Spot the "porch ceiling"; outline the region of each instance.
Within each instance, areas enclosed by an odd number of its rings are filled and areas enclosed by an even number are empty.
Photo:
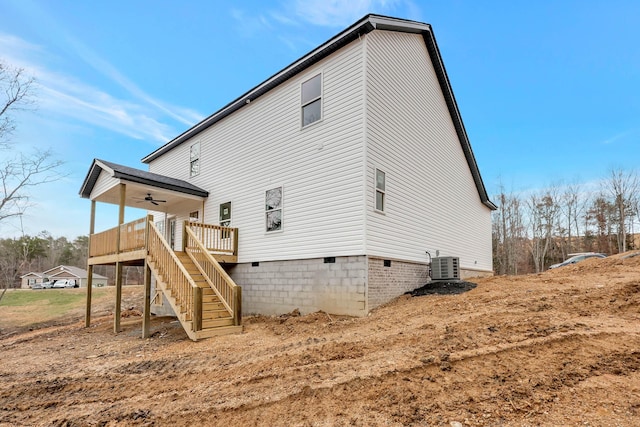
[[[120,189],[119,184],[126,184],[125,202],[125,206],[157,212],[172,212],[190,210],[197,210],[202,206],[202,202],[205,198],[172,191],[148,185],[129,182],[125,180],[121,179],[115,181],[112,185],[103,192],[90,199],[100,202],[119,205],[120,201]],[[150,195],[157,204],[150,203],[152,202],[144,199]]]
[[[202,201],[208,197],[208,192],[185,181],[101,160],[95,158],[80,190],[81,197],[100,202],[120,205],[120,184],[126,184],[125,201],[125,206],[149,210],[156,212],[169,212],[191,210],[195,210],[202,206]],[[153,203],[149,198],[153,198]]]

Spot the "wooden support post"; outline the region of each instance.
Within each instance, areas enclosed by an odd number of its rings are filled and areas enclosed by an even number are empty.
[[[150,268],[147,264],[147,260],[145,258],[144,267],[144,298],[142,338],[145,339],[150,337],[150,311],[151,305],[150,301],[151,295],[151,272]]]
[[[122,272],[123,266],[121,262],[117,261],[116,266],[115,278],[116,280],[116,298],[114,314],[114,332],[116,333],[120,332],[122,285]],[[126,184],[120,184],[120,189],[119,212],[117,232],[116,241],[117,241],[116,250],[116,254],[120,254],[121,234],[121,227],[124,221],[126,194]]]
[[[193,299],[194,310],[193,323],[193,330],[198,331],[202,330],[203,302],[203,295],[202,288],[198,287],[194,288]]]
[[[240,326],[242,322],[242,288],[238,286],[235,286],[233,294],[235,306],[234,315],[234,326]]]
[[[145,226],[145,248],[147,252],[147,256],[145,256],[144,265],[144,288],[143,323],[142,338],[145,339],[150,337],[150,316],[151,300],[150,302],[151,294],[151,271],[148,262],[149,240],[150,224],[153,220],[153,215],[147,215]]]
[[[91,305],[92,293],[93,265],[88,265],[87,289],[86,300],[85,327],[90,327],[91,317]],[[91,211],[90,224],[89,239],[88,244],[89,250],[88,257],[90,257],[91,243],[92,236],[95,232],[95,221],[96,201],[92,199],[91,204]]]
[[[126,190],[126,184],[120,184],[120,190],[119,211],[117,237],[116,253],[120,253],[121,249],[121,227],[124,222],[125,212]]]
[[[116,270],[115,274],[116,286],[116,297],[114,315],[114,333],[120,332],[121,309],[122,289],[122,283],[123,273],[122,275],[123,264],[120,262],[116,262]]]
[[[186,252],[187,251],[188,241],[187,231],[186,230],[188,226],[188,222],[186,219],[184,222],[183,220],[182,235],[182,251]]]

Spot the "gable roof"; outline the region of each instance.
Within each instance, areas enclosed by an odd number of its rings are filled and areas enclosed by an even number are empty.
[[[65,275],[72,276],[77,278],[84,279],[88,277],[88,273],[87,270],[73,266],[60,265],[45,271],[40,276],[45,276],[46,275],[52,277],[60,275]],[[94,273],[92,278],[102,279],[106,279],[107,277]]]
[[[186,181],[137,169],[98,159],[94,159],[91,167],[83,183],[79,193],[84,198],[90,198],[91,193],[100,175],[101,171],[106,171],[114,178],[125,180],[131,182],[152,186],[181,193],[202,197],[208,197],[209,192],[198,187]]]
[[[44,276],[41,273],[31,272],[28,273],[21,276],[20,277],[21,279],[30,276],[35,276],[37,278],[41,278]]]
[[[452,120],[482,203],[494,211],[497,207],[489,199],[476,162],[440,53],[435,38],[431,25],[424,23],[379,15],[369,14],[354,24],[315,49],[294,62],[186,131],[142,159],[142,163],[149,163],[182,143],[198,134],[306,69],[362,36],[376,29],[383,30],[417,34],[421,34],[433,65]]]

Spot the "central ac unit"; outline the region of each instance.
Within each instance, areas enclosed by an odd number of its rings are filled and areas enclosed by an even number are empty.
[[[459,265],[459,257],[436,257],[432,259],[432,280],[460,280]]]

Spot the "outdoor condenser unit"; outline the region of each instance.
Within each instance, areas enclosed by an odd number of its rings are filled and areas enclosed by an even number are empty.
[[[459,257],[436,257],[432,259],[432,280],[460,280],[459,265]]]

